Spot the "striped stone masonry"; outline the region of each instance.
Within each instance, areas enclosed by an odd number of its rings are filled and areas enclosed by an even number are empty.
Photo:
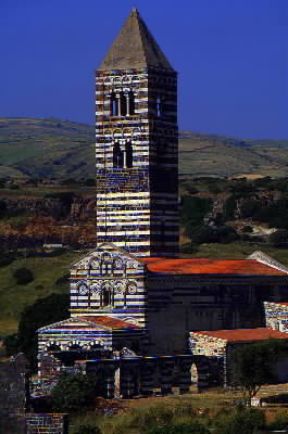
[[[71,270],[70,285],[70,300],[71,316],[93,315],[116,316],[120,319],[127,320],[139,325],[145,326],[145,301],[146,297],[144,283],[144,264],[140,262],[135,258],[123,251],[115,249],[115,246],[105,244],[99,246],[97,250],[88,255],[73,266]]]
[[[97,243],[111,242],[137,255],[147,255],[168,256],[177,254],[179,238],[178,171],[177,85],[177,76],[174,70],[170,69],[151,67],[148,63],[140,68],[127,67],[123,69],[99,69],[96,74],[96,166],[97,204]]]
[[[25,433],[28,434],[68,434],[68,419],[67,415],[59,413],[31,413],[26,415],[26,429]]]

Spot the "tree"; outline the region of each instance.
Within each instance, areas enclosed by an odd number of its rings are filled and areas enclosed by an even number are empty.
[[[53,408],[57,411],[66,412],[70,412],[82,410],[89,407],[95,396],[95,385],[91,378],[86,375],[81,374],[71,375],[67,374],[63,374],[60,378],[57,384],[53,389],[51,395]]]
[[[240,202],[240,207],[241,217],[244,218],[255,218],[255,215],[262,209],[263,205],[260,200],[258,200],[255,198],[248,198]]]
[[[19,338],[17,333],[15,333],[4,337],[4,344],[7,356],[11,356],[15,354],[17,354],[19,347]]]
[[[236,195],[231,195],[226,200],[223,207],[223,216],[225,221],[228,220],[234,220],[235,216],[236,209],[237,205],[237,199]]]
[[[52,294],[44,298],[39,299],[33,304],[24,309],[21,315],[18,330],[18,338],[19,346],[18,350],[23,351],[35,369],[37,365],[37,329],[48,324],[65,319],[69,317],[69,298],[68,294]]]
[[[208,243],[229,243],[235,241],[238,237],[237,232],[232,227],[223,225],[218,227],[213,226],[203,225],[194,230],[192,234],[192,238],[193,242],[197,244]]]
[[[275,379],[274,367],[276,362],[283,352],[285,348],[285,344],[275,340],[271,340],[266,342],[244,345],[237,349],[233,355],[232,364],[232,381],[236,386],[240,386],[244,391],[244,395],[248,402],[248,405],[251,406],[251,400],[259,391],[264,384],[274,383]]]
[[[184,225],[188,235],[190,236],[194,229],[200,226],[203,222],[204,217],[211,211],[212,207],[212,203],[211,199],[201,198],[197,197],[185,196],[182,199],[182,205],[181,218],[183,225]]]
[[[288,242],[288,230],[284,229],[280,229],[274,232],[269,236],[269,240],[273,246],[278,247]]]
[[[33,281],[34,280],[34,276],[31,270],[25,267],[21,267],[23,268],[16,269],[13,274],[13,276],[18,284],[21,285],[25,285]]]

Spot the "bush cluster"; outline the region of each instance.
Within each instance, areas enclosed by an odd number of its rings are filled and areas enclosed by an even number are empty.
[[[34,276],[31,270],[25,267],[24,267],[16,269],[13,273],[13,277],[15,278],[17,284],[21,285],[25,285],[33,281],[34,280]]]

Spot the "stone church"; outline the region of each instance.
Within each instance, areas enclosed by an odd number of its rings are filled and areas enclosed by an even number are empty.
[[[198,371],[198,386],[213,383],[213,364],[205,365],[205,356],[193,354],[189,338],[191,332],[257,328],[265,328],[264,302],[285,301],[287,290],[287,268],[258,251],[246,259],[236,260],[185,258],[179,257],[178,137],[177,116],[177,75],[135,8],[131,13],[96,73],[96,160],[97,242],[96,249],[70,267],[70,318],[44,327],[38,331],[39,349],[39,376],[44,379],[64,369],[80,369],[98,374],[100,394],[110,398],[117,394],[126,397],[149,394],[158,389],[163,393],[170,393],[173,387],[178,387],[180,392],[188,391],[191,381],[191,365],[196,364]],[[53,367],[46,360],[50,356],[58,360]]]

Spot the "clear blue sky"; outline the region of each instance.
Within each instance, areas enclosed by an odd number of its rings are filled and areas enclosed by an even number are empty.
[[[55,117],[93,123],[94,70],[98,65],[132,7],[137,6],[148,26],[179,73],[179,128],[197,131],[246,137],[288,138],[288,0],[66,0],[0,0],[0,116],[16,116]]]

